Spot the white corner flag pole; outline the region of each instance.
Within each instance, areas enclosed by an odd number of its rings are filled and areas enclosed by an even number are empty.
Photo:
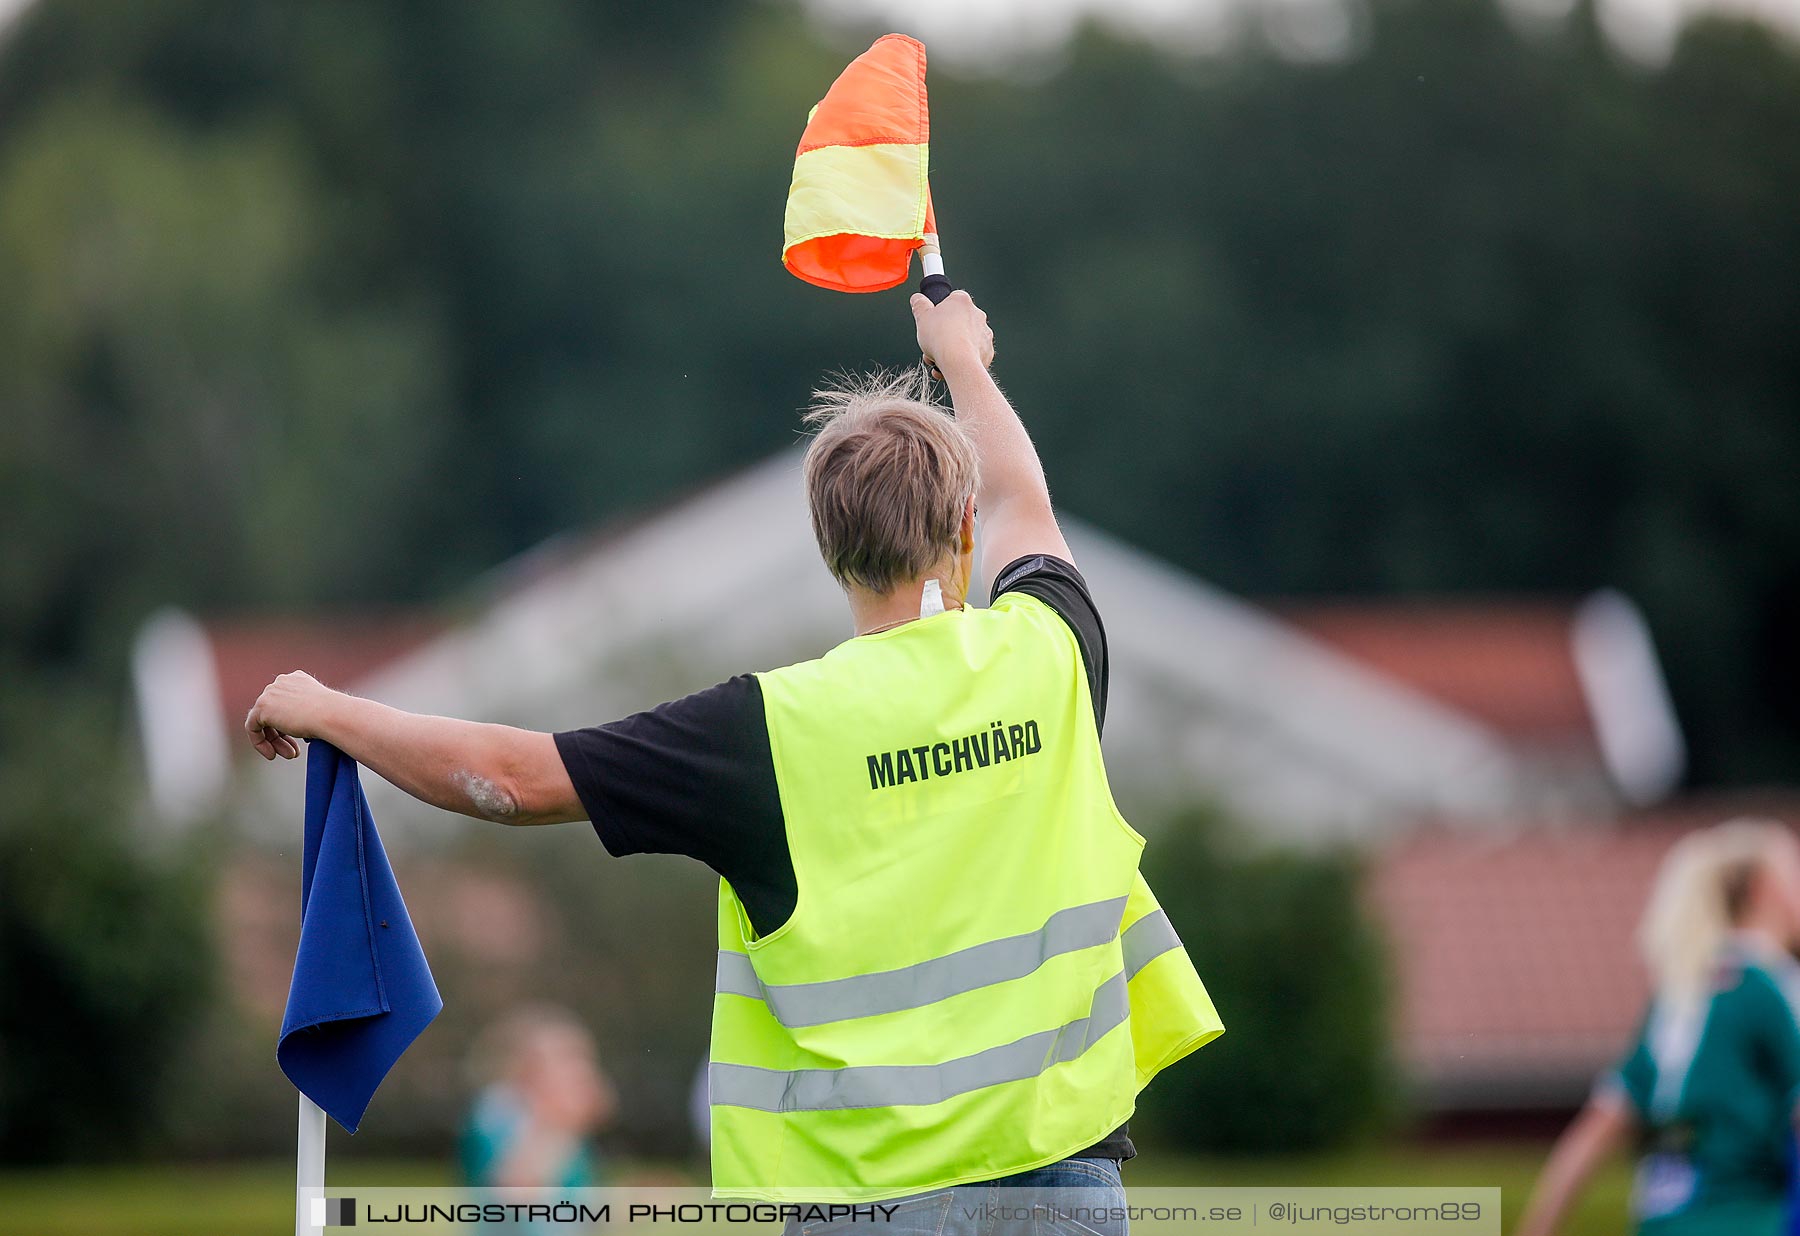
[[[925,276],[944,274],[944,266],[937,233],[926,233],[919,251],[921,274]]]
[[[323,1197],[326,1142],[326,1113],[302,1092],[299,1097],[297,1152],[297,1176],[295,1236],[322,1236],[322,1228],[314,1219],[324,1219],[322,1214],[315,1215],[312,1200]]]

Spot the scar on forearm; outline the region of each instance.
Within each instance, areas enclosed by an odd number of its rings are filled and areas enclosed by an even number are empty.
[[[465,770],[460,770],[453,774],[452,779],[481,817],[492,820],[503,821],[514,815],[516,805],[508,793],[489,779]]]

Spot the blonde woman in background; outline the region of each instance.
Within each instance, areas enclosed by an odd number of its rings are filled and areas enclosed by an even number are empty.
[[[472,1187],[575,1189],[598,1186],[605,1181],[590,1138],[609,1122],[616,1104],[613,1087],[600,1066],[592,1036],[570,1012],[551,1005],[531,1005],[507,1016],[483,1032],[472,1053],[470,1070],[479,1089],[459,1144],[464,1181]]]
[[[1619,1065],[1602,1077],[1587,1105],[1558,1141],[1541,1175],[1519,1231],[1521,1236],[1551,1236],[1597,1166],[1635,1134],[1640,1151],[1631,1204],[1638,1236],[1771,1236],[1784,1231],[1795,1140],[1796,1098],[1800,1088],[1800,1029],[1790,997],[1800,973],[1790,951],[1800,939],[1800,841],[1774,821],[1737,820],[1691,834],[1671,849],[1660,870],[1638,934],[1655,989],[1637,1040]]]

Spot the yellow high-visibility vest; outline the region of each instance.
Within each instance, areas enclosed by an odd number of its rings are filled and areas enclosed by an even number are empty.
[[[1068,625],[1040,599],[1012,592],[987,609],[954,610],[846,642],[822,658],[758,676],[797,886],[796,910],[783,926],[757,939],[739,898],[722,881],[709,1086],[715,1195],[813,1201],[875,1200],[999,1177],[1054,1162],[1092,1146],[1133,1114],[1137,1093],[1158,1072],[1224,1029],[1185,951],[1137,870],[1143,842],[1111,800],[1081,651]]]

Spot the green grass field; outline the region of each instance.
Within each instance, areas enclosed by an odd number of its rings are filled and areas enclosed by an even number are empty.
[[[0,1171],[0,1230],[36,1236],[227,1236],[287,1230],[292,1221],[292,1166],[288,1162]],[[1238,1186],[1390,1186],[1423,1185],[1498,1186],[1503,1190],[1506,1229],[1510,1231],[1543,1156],[1541,1145],[1501,1144],[1431,1148],[1412,1145],[1389,1146],[1327,1157],[1251,1160],[1176,1159],[1152,1154],[1127,1167],[1127,1183],[1146,1186],[1195,1185]],[[331,1186],[426,1186],[452,1183],[448,1165],[428,1162],[339,1160],[331,1164]],[[1614,1236],[1623,1231],[1628,1175],[1623,1162],[1605,1171],[1582,1208],[1564,1228],[1565,1236]],[[677,1183],[675,1170],[649,1165],[622,1173],[627,1179]]]

